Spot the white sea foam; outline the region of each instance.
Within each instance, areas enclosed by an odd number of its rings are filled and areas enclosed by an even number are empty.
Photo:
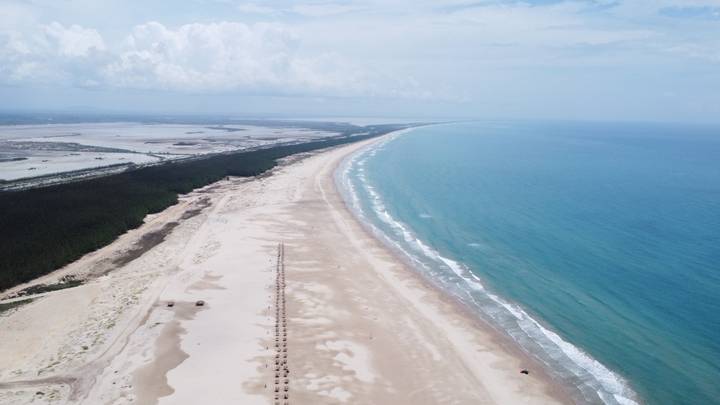
[[[392,216],[379,193],[367,178],[366,163],[389,143],[408,130],[393,133],[381,141],[359,151],[347,158],[338,171],[336,179],[345,198],[352,211],[378,238],[405,256],[422,273],[438,285],[467,304],[475,306],[485,316],[491,319],[526,351],[548,366],[551,372],[577,386],[584,402],[599,402],[607,404],[636,405],[636,395],[625,380],[579,348],[573,345],[534,319],[519,306],[487,290],[479,277],[463,264],[444,256],[416,236],[409,227]],[[367,196],[371,210],[363,206],[361,192]],[[381,221],[377,225],[372,218]],[[466,292],[457,291],[458,287]],[[380,223],[387,229],[381,229]],[[357,186],[353,180],[357,178]]]

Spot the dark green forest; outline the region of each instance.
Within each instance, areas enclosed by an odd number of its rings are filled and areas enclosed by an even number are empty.
[[[146,214],[158,212],[176,203],[179,195],[229,176],[255,176],[273,168],[279,159],[291,155],[367,139],[398,129],[398,126],[367,126],[363,135],[341,136],[299,144],[278,146],[265,149],[216,155],[201,159],[147,167],[99,178],[28,190],[0,193],[0,291],[50,272],[79,258],[83,255],[106,245],[125,232],[141,225]]]

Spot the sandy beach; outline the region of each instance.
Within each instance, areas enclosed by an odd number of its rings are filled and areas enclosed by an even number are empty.
[[[117,404],[276,404],[276,396],[280,404],[536,404],[569,403],[566,395],[530,360],[488,327],[431,287],[368,233],[346,208],[332,176],[341,160],[373,140],[291,158],[268,174],[252,179],[230,178],[183,196],[179,204],[147,218],[145,225],[39,281],[48,283],[70,274],[90,277],[82,286],[48,293],[0,316],[0,404],[48,403]],[[275,346],[278,262],[278,246],[284,244],[284,290],[281,294],[286,306],[286,346]],[[280,374],[277,385],[275,359],[278,352]],[[25,285],[3,293],[2,300]]]

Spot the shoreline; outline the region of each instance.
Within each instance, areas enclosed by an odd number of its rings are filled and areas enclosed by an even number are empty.
[[[629,381],[623,376],[608,368],[579,347],[559,336],[539,318],[520,306],[485,288],[483,281],[464,264],[436,250],[426,242],[431,236],[420,237],[407,225],[390,214],[383,197],[379,195],[373,184],[368,184],[365,171],[365,161],[375,155],[376,151],[384,148],[384,144],[413,129],[406,129],[385,135],[383,145],[370,145],[348,156],[336,169],[336,184],[345,201],[345,207],[362,224],[364,231],[387,249],[429,288],[439,291],[441,299],[449,301],[483,328],[490,330],[504,347],[525,359],[543,372],[542,378],[556,387],[560,395],[575,403],[642,403],[642,398],[632,388]],[[522,324],[505,323],[507,317],[498,316],[498,312],[507,311],[511,320],[529,319],[548,339],[551,349],[559,350],[568,357],[557,357],[533,337],[532,330],[528,331]],[[577,374],[577,367],[588,375]],[[470,287],[455,289],[456,284]],[[430,271],[435,266],[443,271]]]
[[[278,242],[286,244],[289,388],[290,403],[324,403],[427,404],[450,402],[494,404],[515,403],[571,403],[560,387],[537,370],[526,376],[518,372],[533,362],[499,340],[496,332],[481,324],[424,281],[368,233],[347,208],[334,183],[334,170],[344,157],[378,138],[290,158],[267,175],[249,179],[230,178],[184,195],[179,204],[146,219],[146,224],[53,274],[89,269],[129,250],[144,234],[180,217],[204,200],[208,207],[196,215],[183,220],[159,243],[133,260],[81,286],[50,293],[0,318],[0,336],[6,343],[0,351],[0,403],[96,403],[187,404],[200,402],[273,403],[272,349],[274,264]]]
[[[464,316],[467,322],[490,335],[493,342],[523,361],[543,381],[547,384],[551,393],[559,398],[564,402],[573,403],[570,387],[566,387],[563,383],[556,380],[548,373],[547,366],[532,355],[526,352],[518,343],[511,339],[501,327],[493,324],[481,314],[462,302],[452,297],[431,279],[430,276],[416,270],[408,257],[375,235],[374,225],[365,222],[356,214],[350,205],[345,194],[348,190],[343,190],[338,183],[337,175],[342,166],[355,155],[363,153],[363,150],[356,150],[348,154],[337,162],[333,170],[334,185],[335,191],[343,202],[343,206],[346,211],[361,227],[365,234],[393,256],[399,262],[405,267],[405,271],[419,282],[425,289],[435,292],[438,299],[445,303]],[[403,132],[413,130],[411,128],[396,131],[389,133],[370,141],[366,141],[362,149],[370,148],[376,143],[393,136],[399,136]]]

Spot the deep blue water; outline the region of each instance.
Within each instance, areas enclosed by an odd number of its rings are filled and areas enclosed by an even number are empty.
[[[339,178],[358,214],[384,239],[415,262],[415,267],[500,328],[549,367],[559,379],[578,388],[578,402],[621,403],[629,400],[655,404],[720,404],[720,128],[686,125],[579,123],[527,123],[494,122],[438,125],[414,129],[348,160]]]

